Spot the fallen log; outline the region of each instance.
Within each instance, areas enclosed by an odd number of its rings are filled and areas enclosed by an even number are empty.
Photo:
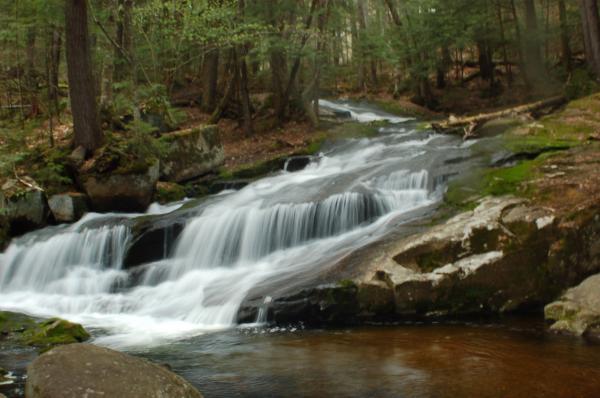
[[[473,138],[477,134],[476,130],[485,123],[495,119],[535,112],[550,108],[554,109],[566,103],[567,99],[563,96],[559,96],[540,101],[511,108],[499,111],[471,116],[457,118],[452,116],[445,121],[437,123],[432,123],[431,126],[435,131],[442,133],[463,133],[464,139]]]

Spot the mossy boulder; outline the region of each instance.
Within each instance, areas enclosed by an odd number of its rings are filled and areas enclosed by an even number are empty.
[[[15,236],[46,226],[48,222],[50,213],[46,196],[43,191],[26,186],[16,180],[8,180],[2,187],[0,194],[0,215],[4,217],[6,223],[9,225],[10,235]]]
[[[0,339],[8,341],[17,344],[36,347],[44,351],[58,345],[70,344],[89,340],[91,336],[83,327],[82,325],[57,318],[52,318],[47,320],[39,321],[32,317],[22,314],[10,312],[0,312]]]
[[[25,344],[42,348],[47,348],[59,345],[69,344],[87,341],[92,336],[84,329],[82,325],[57,318],[52,318],[38,323],[35,328],[32,328],[24,332],[22,338]]]
[[[167,155],[162,160],[160,173],[162,179],[166,181],[179,182],[187,181],[201,176],[217,169],[224,162],[224,150],[219,138],[217,126],[208,126],[200,128],[194,128],[163,135],[160,140],[168,145]]]
[[[186,191],[184,187],[176,183],[164,182],[157,182],[155,196],[154,200],[162,204],[179,201],[183,200],[186,196]]]
[[[554,322],[551,327],[553,331],[579,336],[588,336],[594,338],[600,338],[600,274],[589,277],[579,285],[570,289],[558,300],[546,306],[544,310],[546,319]]]
[[[80,176],[81,183],[91,203],[93,210],[103,212],[111,211],[142,212],[151,204],[159,174],[159,161],[155,160],[151,162],[144,162],[130,169],[121,172],[117,170],[104,173],[99,173],[92,170],[83,170]]]

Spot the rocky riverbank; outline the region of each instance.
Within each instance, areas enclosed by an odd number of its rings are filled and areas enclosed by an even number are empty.
[[[316,325],[352,324],[410,319],[434,319],[522,312],[542,313],[544,306],[559,297],[565,291],[600,271],[600,174],[598,170],[600,147],[597,138],[600,122],[596,121],[595,110],[600,104],[600,98],[596,96],[572,103],[559,113],[537,121],[521,122],[502,136],[508,155],[493,168],[454,183],[447,194],[447,207],[441,210],[439,217],[455,211],[459,214],[431,228],[415,227],[410,236],[391,237],[350,254],[320,276],[317,282],[310,286],[275,289],[278,294],[268,298],[268,320],[280,324],[301,322]],[[546,317],[558,321],[552,329],[583,335],[595,335],[599,317],[593,304],[600,298],[600,289],[594,289],[596,278],[590,278],[579,287],[568,291],[558,303],[546,307]],[[260,308],[264,310],[265,297],[253,291],[239,311],[239,320],[254,319]]]
[[[80,343],[90,340],[91,336],[81,325],[57,318],[43,320],[12,312],[0,312],[0,348],[4,351],[16,351],[20,357],[31,358],[32,362],[27,366],[26,377],[12,369],[0,369],[0,398],[3,391],[11,396],[25,396],[29,398],[52,398],[79,397],[93,394],[102,396],[119,397],[159,398],[164,397],[201,398],[201,394],[185,380],[171,372],[168,366],[158,365],[148,361],[108,349]]]

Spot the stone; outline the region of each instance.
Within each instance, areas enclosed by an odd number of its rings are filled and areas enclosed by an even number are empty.
[[[207,127],[189,129],[163,135],[161,139],[169,145],[167,156],[163,160],[161,164],[161,179],[172,182],[184,182],[201,176],[217,169],[224,161],[224,150],[219,138],[217,126],[205,126]]]
[[[141,170],[133,170],[130,172],[121,174],[111,173],[104,175],[93,174],[81,176],[82,184],[91,202],[93,211],[105,212],[112,211],[135,212],[142,212],[146,210],[152,201],[159,175],[159,162],[155,161]]]
[[[49,348],[58,345],[69,344],[88,341],[92,336],[84,329],[82,325],[57,318],[52,318],[39,323],[33,328],[23,333],[23,341],[28,345],[43,348]]]
[[[284,166],[284,170],[288,172],[293,172],[300,171],[304,169],[312,162],[313,158],[312,156],[295,156],[287,159]]]
[[[25,394],[28,398],[62,398],[101,397],[153,398],[201,398],[202,394],[186,381],[164,367],[146,360],[105,348],[86,344],[73,344],[56,348],[36,358],[28,367]]]
[[[69,162],[76,168],[78,168],[84,163],[86,156],[86,151],[84,147],[80,146],[75,149],[71,153],[68,158]]]
[[[551,330],[562,333],[578,336],[592,335],[597,338],[600,337],[600,274],[589,277],[579,285],[568,290],[565,293],[559,300],[549,304],[544,309],[544,313],[547,320],[554,321],[551,327]]]
[[[53,318],[40,321],[27,315],[10,312],[0,312],[0,340],[7,340],[16,344],[37,347],[43,351],[58,345],[75,343],[87,341],[90,337],[89,333],[84,329],[82,325],[57,318]]]
[[[48,200],[48,204],[56,222],[63,223],[72,223],[79,220],[88,210],[88,200],[86,195],[81,193],[74,193],[66,193],[54,195]]]
[[[0,212],[5,218],[10,227],[10,236],[16,236],[46,226],[50,212],[47,201],[46,196],[43,191],[24,186],[15,180],[8,180],[2,187],[0,194]]]
[[[159,181],[156,187],[155,200],[160,203],[163,204],[180,201],[186,198],[186,192],[184,187],[176,183],[167,182]]]
[[[373,243],[324,268],[326,273],[315,276],[300,287],[268,285],[269,292],[277,292],[269,308],[270,320],[279,323],[301,322],[312,324],[360,323],[385,320],[393,321],[409,318],[436,318],[450,316],[497,314],[538,308],[554,299],[563,289],[581,281],[581,276],[600,271],[598,236],[600,228],[595,212],[584,212],[576,220],[569,218],[567,222],[552,209],[534,206],[524,199],[512,197],[497,197],[483,199],[474,210],[461,213],[441,224],[425,229],[416,225],[413,233]],[[248,299],[240,306],[239,319],[248,319],[262,304],[261,299]],[[577,325],[580,334],[600,329],[589,309],[578,318],[585,327]],[[249,297],[263,297],[265,287],[249,291]],[[344,287],[348,283],[330,281],[333,276],[339,281],[350,279],[355,288]]]

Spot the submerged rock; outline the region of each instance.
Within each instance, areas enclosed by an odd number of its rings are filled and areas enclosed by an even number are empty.
[[[587,279],[579,285],[570,289],[557,301],[546,306],[544,311],[546,319],[556,322],[551,327],[552,330],[563,333],[591,337],[596,339],[600,339],[600,273]]]
[[[79,220],[88,210],[87,196],[81,193],[65,193],[51,196],[48,203],[55,220],[60,223],[71,223]]]
[[[186,381],[165,368],[154,363],[105,348],[84,344],[74,344],[56,348],[37,358],[28,368],[28,376],[26,386],[26,397],[31,398],[79,398],[85,396],[144,398],[201,398],[202,394]]]
[[[91,202],[93,210],[98,211],[121,211],[140,212],[145,211],[152,201],[153,196],[159,176],[159,162],[155,161],[138,170],[134,169],[123,173],[111,173],[103,175],[95,173],[87,174],[83,174],[81,177],[82,184]]]
[[[161,139],[169,144],[168,153],[166,157],[161,163],[161,176],[164,180],[176,182],[182,182],[196,178],[214,170],[220,166],[224,160],[224,150],[218,135],[218,130],[216,126],[208,126],[201,128],[194,128],[164,135]]]

